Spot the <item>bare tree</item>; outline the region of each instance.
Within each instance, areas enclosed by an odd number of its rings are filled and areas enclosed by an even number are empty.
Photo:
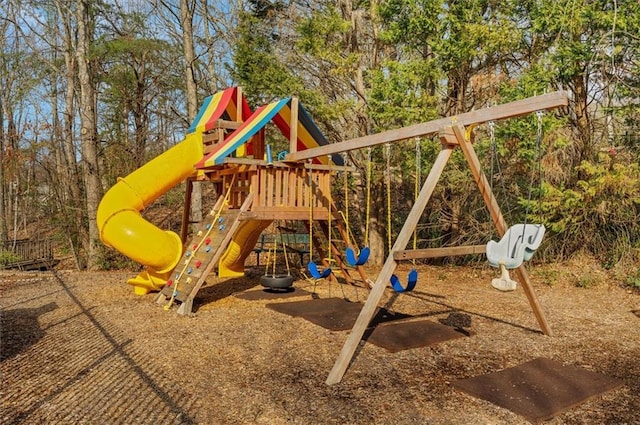
[[[189,122],[193,121],[197,113],[198,104],[196,80],[195,79],[195,54],[193,34],[193,22],[195,10],[196,0],[180,0],[180,25],[182,29],[182,35],[184,58],[185,80],[186,88],[187,112]],[[202,210],[202,188],[200,182],[195,182],[192,187],[191,202],[191,220],[195,222],[201,221],[203,217]]]
[[[86,265],[88,269],[97,269],[97,254],[99,238],[96,220],[96,214],[102,191],[98,163],[97,131],[96,118],[96,93],[94,85],[93,72],[90,62],[89,50],[92,40],[92,31],[94,27],[94,21],[90,8],[90,2],[85,0],[78,0],[76,14],[76,22],[78,34],[76,53],[80,91],[79,101],[80,111],[81,133],[82,169],[86,192],[86,208],[88,228],[88,240],[86,241],[87,253]]]

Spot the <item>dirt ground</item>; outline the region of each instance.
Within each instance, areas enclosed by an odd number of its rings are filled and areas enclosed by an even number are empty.
[[[1,343],[0,369],[1,383],[0,421],[4,424],[34,423],[79,424],[507,424],[528,423],[522,416],[454,389],[453,381],[501,370],[542,356],[622,380],[624,385],[553,418],[548,424],[640,424],[640,292],[581,264],[532,267],[531,274],[535,289],[555,336],[543,336],[521,287],[510,293],[499,293],[489,286],[497,271],[486,267],[421,266],[420,280],[414,293],[397,295],[388,289],[381,304],[390,310],[437,320],[455,311],[471,315],[470,336],[427,347],[391,353],[370,343],[363,343],[340,385],[326,386],[325,380],[349,332],[330,331],[300,318],[287,316],[265,307],[269,300],[246,301],[231,294],[257,288],[259,271],[253,268],[246,279],[216,283],[214,277],[196,299],[197,311],[193,317],[181,317],[156,305],[153,293],[139,298],[125,282],[134,272],[81,273],[72,271],[34,272],[0,271]],[[314,286],[303,279],[294,285],[323,297],[336,297],[363,302],[368,294],[367,288],[323,282]],[[288,302],[302,297],[274,301]]]

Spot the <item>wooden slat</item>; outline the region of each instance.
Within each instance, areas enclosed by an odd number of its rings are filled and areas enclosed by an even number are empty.
[[[260,168],[258,172],[259,172],[259,182],[260,182],[258,194],[259,195],[260,201],[259,205],[262,206],[267,206],[267,193],[266,189],[267,185],[267,180],[266,171],[264,168]]]
[[[286,156],[286,161],[301,161],[321,156],[393,142],[404,140],[416,137],[429,137],[439,132],[441,128],[457,124],[464,126],[526,115],[538,111],[568,105],[568,94],[564,91],[557,91],[552,93],[520,100],[493,107],[476,110],[455,116],[438,119],[410,126],[340,142],[291,153]],[[455,144],[456,140],[451,142]]]
[[[274,205],[277,206],[283,205],[282,195],[283,175],[284,170],[280,169],[274,169],[275,179],[274,183],[275,187],[274,196]]]
[[[266,178],[266,190],[267,192],[266,197],[266,201],[265,205],[268,206],[274,206],[273,201],[274,179],[274,169],[270,168],[265,170]]]
[[[224,120],[222,119],[218,119],[215,123],[215,127],[213,128],[226,129],[235,130],[241,126],[242,122]]]
[[[289,148],[289,152],[296,152],[297,150],[298,123],[298,110],[299,106],[297,97],[293,97],[291,100],[291,110],[290,129]]]
[[[429,258],[437,258],[453,256],[458,256],[476,254],[486,254],[486,245],[471,245],[467,246],[447,247],[397,251],[393,253],[394,260],[424,259]]]
[[[250,174],[250,193],[254,194],[255,198],[254,202],[254,206],[259,205],[260,200],[258,196],[255,196],[255,193],[259,185],[258,172],[256,171],[251,171]]]
[[[291,169],[288,175],[287,196],[287,206],[297,206],[296,193],[296,185],[297,181],[296,180],[299,176],[300,169]]]
[[[307,205],[305,201],[305,193],[308,191],[306,186],[308,179],[306,174],[306,170],[303,169],[299,171],[299,175],[300,179],[297,180],[296,195],[296,205],[306,207]]]
[[[245,219],[266,220],[296,220],[308,222],[309,218],[309,208],[292,207],[290,208],[268,207],[253,207],[251,211],[246,213]],[[313,214],[313,220],[328,220],[328,211],[318,209],[314,209]]]

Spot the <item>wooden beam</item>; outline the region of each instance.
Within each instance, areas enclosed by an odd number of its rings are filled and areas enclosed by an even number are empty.
[[[244,117],[242,116],[243,112],[243,93],[242,88],[238,86],[236,89],[236,121],[237,123],[241,123],[244,121]]]
[[[410,126],[340,142],[291,153],[286,156],[286,161],[301,161],[321,156],[393,142],[399,141],[415,137],[429,137],[439,132],[442,128],[457,124],[465,126],[467,125],[499,120],[521,116],[534,112],[568,105],[568,97],[566,91],[557,91],[552,93],[516,101],[492,107],[472,111],[455,116],[438,119]]]
[[[491,191],[490,185],[485,175],[481,170],[479,161],[472,144],[466,137],[464,128],[460,125],[455,125],[453,130],[469,166],[473,176],[483,196],[485,202],[490,211],[490,214],[498,232],[502,236],[506,231],[507,225],[501,212]],[[544,334],[551,336],[552,332],[545,315],[542,309],[523,263],[516,269],[521,284],[536,318]]]
[[[453,256],[458,256],[476,254],[486,254],[486,245],[470,245],[468,246],[445,247],[437,248],[420,249],[410,250],[403,250],[394,252],[393,255],[395,260],[407,260],[416,259],[437,258]]]
[[[508,227],[495,197],[491,190],[491,185],[485,174],[482,171],[479,159],[471,142],[467,140],[465,129],[460,125],[455,125],[450,129],[459,141],[459,145],[464,155],[475,182],[476,182],[484,201],[489,211],[492,220],[499,236],[502,237],[505,233]]]
[[[297,152],[298,123],[298,114],[299,102],[297,97],[291,97],[291,112],[290,123],[289,152],[293,153]]]
[[[326,384],[331,385],[340,382],[349,365],[366,329],[371,321],[391,276],[395,270],[397,265],[391,253],[387,258],[365,303],[341,352],[327,378]],[[446,164],[451,156],[454,146],[443,140],[443,147],[438,155],[424,184],[395,242],[391,252],[397,251],[405,248],[423,212],[426,205],[432,194]]]

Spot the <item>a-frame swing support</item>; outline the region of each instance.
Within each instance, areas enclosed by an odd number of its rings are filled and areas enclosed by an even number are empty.
[[[416,226],[455,147],[460,147],[488,209],[499,236],[503,235],[508,227],[492,192],[488,180],[482,171],[479,160],[471,142],[467,137],[464,125],[474,124],[524,115],[532,112],[568,105],[567,92],[555,92],[553,93],[467,113],[451,118],[435,120],[403,129],[395,130],[336,144],[328,145],[331,152],[326,152],[327,146],[322,146],[322,151],[315,149],[307,150],[304,155],[325,154],[401,140],[411,137],[431,135],[437,132],[442,143],[442,147],[402,228],[348,337],[326,380],[326,385],[333,385],[341,381],[372,318],[388,284],[390,278],[397,266],[394,254],[405,249]],[[516,270],[531,307],[543,333],[550,336],[552,332],[535,293],[524,265],[520,265]]]

